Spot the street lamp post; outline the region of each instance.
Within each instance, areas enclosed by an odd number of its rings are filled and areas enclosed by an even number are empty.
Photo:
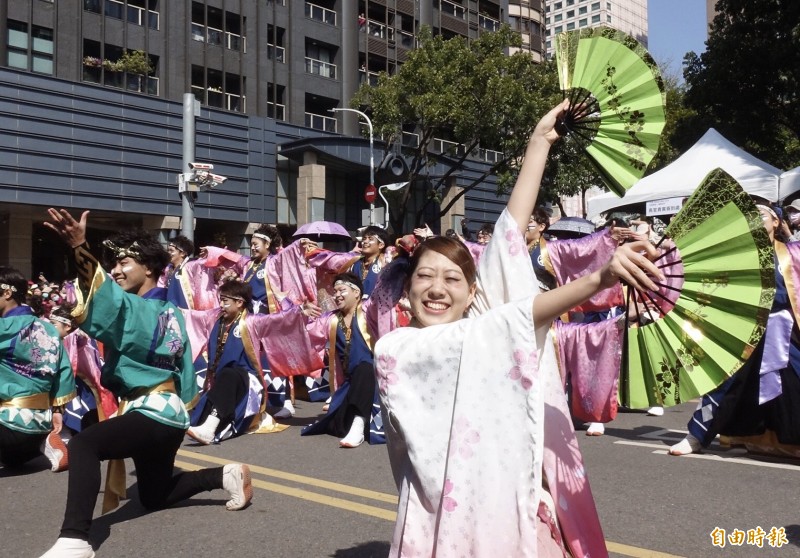
[[[374,176],[374,161],[373,138],[373,126],[370,118],[364,112],[350,108],[332,108],[329,112],[353,112],[364,118],[368,126],[369,132],[370,158],[370,184],[374,186],[375,179]],[[375,225],[374,213],[375,207],[374,202],[370,202],[370,208],[369,219],[370,225]]]
[[[388,230],[390,219],[389,205],[388,201],[384,195],[383,192],[384,189],[390,191],[397,191],[402,189],[407,186],[410,182],[397,182],[383,185],[378,188],[378,192],[381,197],[386,205],[385,216],[385,223],[384,228]]]

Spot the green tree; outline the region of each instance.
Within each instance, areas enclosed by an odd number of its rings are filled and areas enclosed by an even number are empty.
[[[377,86],[362,85],[350,105],[370,112],[376,135],[386,142],[388,152],[403,141],[402,130],[411,131],[419,135],[418,145],[402,149],[409,163],[411,181],[416,188],[424,188],[428,203],[440,203],[451,177],[456,176],[467,158],[474,157],[481,148],[502,152],[502,159],[493,164],[485,173],[465,186],[460,196],[482,183],[491,173],[498,177],[498,194],[504,193],[513,182],[528,138],[539,118],[560,99],[556,73],[547,65],[534,64],[528,54],[521,52],[508,56],[508,48],[521,46],[521,37],[507,26],[494,33],[483,33],[478,39],[468,42],[460,37],[445,40],[442,36],[432,36],[430,29],[424,28],[417,37],[420,46],[410,52],[407,59],[394,75],[380,74]],[[412,189],[407,187],[390,218],[394,230],[402,230]],[[457,145],[446,153],[447,160],[431,149],[434,138],[446,139]],[[440,176],[430,176],[430,169],[436,162],[449,162],[448,170]],[[417,211],[414,221],[419,224],[423,208]],[[454,201],[439,210],[441,215],[445,214]]]
[[[800,45],[800,3],[795,0],[717,0],[718,13],[712,24],[706,51],[699,56],[690,51],[684,59],[684,76],[687,84],[686,105],[696,113],[679,125],[678,135],[684,149],[710,127],[714,127],[730,140],[755,155],[778,167],[791,168],[800,164]]]

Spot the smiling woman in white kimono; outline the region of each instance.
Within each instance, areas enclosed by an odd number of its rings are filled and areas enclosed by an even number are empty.
[[[564,102],[541,119],[530,139],[518,181],[477,270],[469,253],[460,242],[441,237],[425,241],[412,256],[406,288],[414,319],[410,327],[397,329],[379,340],[375,348],[377,377],[392,468],[401,495],[390,556],[410,557],[464,557],[607,556],[604,539],[567,408],[565,396],[548,331],[554,318],[621,279],[643,288],[655,288],[648,275],[661,276],[658,270],[641,252],[655,253],[646,242],[623,245],[603,268],[555,290],[540,294],[523,237],[533,210],[550,145],[559,138],[554,128],[557,117],[569,106]],[[493,413],[482,412],[486,400],[496,401]]]

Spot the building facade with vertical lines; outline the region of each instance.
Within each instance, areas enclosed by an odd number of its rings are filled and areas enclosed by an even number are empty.
[[[536,60],[543,59],[545,38],[543,1],[427,0],[10,0],[0,3],[0,118],[4,132],[0,141],[0,258],[30,274],[43,270],[57,275],[61,262],[51,263],[52,237],[40,226],[49,205],[94,210],[90,221],[99,236],[122,226],[144,226],[168,237],[180,229],[181,210],[176,181],[181,168],[182,96],[191,91],[202,105],[197,121],[196,160],[214,163],[215,171],[230,178],[220,189],[198,195],[195,210],[197,243],[225,243],[234,250],[247,246],[248,236],[260,222],[277,223],[288,236],[298,224],[321,219],[336,220],[352,231],[362,224],[366,206],[362,191],[369,182],[369,150],[355,114],[330,112],[346,106],[362,82],[375,80],[381,71],[393,73],[414,47],[416,33],[426,24],[438,35],[474,38],[507,22],[523,35],[523,47]],[[475,223],[494,220],[505,203],[495,195],[494,182],[471,191],[436,227],[449,228],[466,214]],[[483,160],[468,161],[452,187],[482,173],[493,154],[482,151]]]

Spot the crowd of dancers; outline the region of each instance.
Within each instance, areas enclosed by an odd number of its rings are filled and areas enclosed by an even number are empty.
[[[475,243],[451,231],[439,237],[426,227],[391,242],[383,227],[364,228],[355,252],[333,252],[304,237],[283,247],[277,228],[264,224],[253,233],[249,257],[215,246],[196,249],[189,239],[177,235],[166,248],[145,231],[123,231],[103,241],[102,252],[85,241],[89,211],[78,217],[63,209],[50,209],[47,225],[68,245],[78,278],[59,287],[40,277],[35,285],[14,268],[0,267],[0,344],[5,354],[0,369],[0,462],[16,468],[44,453],[54,471],[69,470],[67,503],[60,536],[42,558],[89,558],[95,554],[88,536],[106,462],[103,513],[114,508],[125,494],[124,459],[133,460],[141,503],[148,509],[162,509],[206,490],[225,489],[227,510],[244,510],[254,494],[247,464],[175,473],[175,454],[185,441],[207,445],[250,432],[273,433],[287,428],[280,421],[294,414],[295,383],[304,381],[320,402],[328,396],[323,417],[301,433],[334,435],[343,449],[386,442],[400,500],[391,556],[608,556],[572,421],[584,421],[595,436],[616,414],[621,351],[597,350],[621,345],[621,316],[627,313],[622,287],[657,290],[653,279],[666,280],[651,260],[658,255],[651,228],[643,219],[628,227],[610,226],[577,240],[547,239],[548,215],[535,205],[549,148],[559,138],[554,125],[568,105],[564,102],[542,118],[531,136],[517,183],[496,226],[482,228]],[[740,437],[772,436],[772,447],[800,443],[794,402],[800,391],[800,360],[792,269],[800,269],[793,244],[782,244],[781,214],[773,208],[760,205],[766,228],[776,245],[778,292],[765,339],[786,348],[781,357],[763,365],[763,341],[742,370],[704,399],[684,441],[670,449],[675,456],[698,451],[719,433]],[[478,422],[474,411],[488,398],[502,403],[504,412]],[[768,395],[758,387],[771,381]]]

